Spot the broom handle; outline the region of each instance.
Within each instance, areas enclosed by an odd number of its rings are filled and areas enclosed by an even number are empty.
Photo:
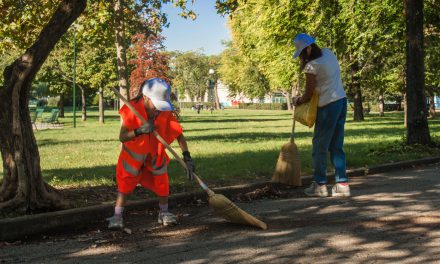
[[[168,143],[158,134],[156,130],[152,132],[157,139],[167,148],[167,150],[171,152],[176,160],[182,165],[182,167],[188,170],[186,164]],[[114,93],[118,96],[141,121],[143,124],[147,124],[147,122],[131,104],[121,95],[117,89],[113,88]],[[192,173],[194,177],[198,182],[202,189],[206,191],[210,194],[212,192],[206,184],[194,173]]]
[[[293,106],[292,113],[292,119],[293,121],[291,134],[290,139],[290,143],[294,143],[294,138],[295,124],[296,124],[294,116],[295,116],[295,108],[297,107],[293,105],[292,108]],[[298,86],[295,90],[295,96],[299,95],[298,94]],[[299,82],[298,85],[299,87]]]
[[[290,143],[294,143],[294,138],[295,124],[295,120],[294,116],[295,110],[295,106],[293,106],[293,112],[292,117],[293,121],[291,134],[290,139]]]

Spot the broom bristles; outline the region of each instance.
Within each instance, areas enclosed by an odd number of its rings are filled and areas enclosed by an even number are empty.
[[[231,202],[228,198],[223,195],[219,194],[215,194],[209,197],[209,203],[216,213],[218,215],[222,217],[231,222],[235,223],[255,226],[265,230],[267,229],[267,224],[249,214]]]
[[[297,146],[293,141],[288,143],[284,144],[279,155],[273,176],[272,181],[294,186],[302,186],[301,175],[301,171],[300,167],[301,165],[300,158]]]

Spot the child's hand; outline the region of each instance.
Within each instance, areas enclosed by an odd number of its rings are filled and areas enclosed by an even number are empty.
[[[138,128],[134,130],[135,135],[138,136],[138,135],[151,133],[155,128],[153,123],[151,122],[147,122],[149,123],[144,124]]]
[[[186,165],[187,169],[187,174],[188,180],[193,180],[193,174],[195,171],[195,166],[193,161],[190,155],[190,153],[189,151],[185,151],[181,154],[183,154],[183,159]]]

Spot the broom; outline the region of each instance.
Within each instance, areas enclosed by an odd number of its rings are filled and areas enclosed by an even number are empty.
[[[207,192],[209,205],[213,208],[216,214],[231,222],[235,223],[255,226],[265,230],[267,228],[267,224],[254,217],[241,209],[237,206],[231,201],[223,195],[214,193],[194,172],[193,174],[194,178],[195,178],[203,190]],[[171,152],[176,160],[187,170],[187,167],[185,163],[168,143],[154,130],[153,133],[156,138]],[[144,124],[148,123],[134,108],[119,92],[119,91],[114,88],[113,87],[113,91],[142,122]]]
[[[273,176],[272,181],[294,186],[302,186],[301,175],[301,167],[300,169],[301,164],[298,149],[294,141],[295,120],[294,116],[295,110],[295,106],[293,106],[293,112],[292,120],[293,118],[292,130],[290,138],[290,142],[283,145],[279,155]],[[296,95],[298,94],[298,90],[296,90]]]

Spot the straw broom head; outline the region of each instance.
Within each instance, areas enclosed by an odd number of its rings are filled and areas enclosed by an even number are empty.
[[[272,179],[272,181],[294,186],[302,186],[301,177],[300,175],[301,171],[300,167],[301,165],[300,158],[297,146],[292,140],[291,142],[284,144],[280,152],[275,169]]]
[[[211,208],[213,208],[216,214],[231,222],[235,223],[255,226],[265,230],[267,229],[267,224],[263,222],[244,211],[238,207],[226,197],[221,194],[216,194],[210,191],[208,200]]]

